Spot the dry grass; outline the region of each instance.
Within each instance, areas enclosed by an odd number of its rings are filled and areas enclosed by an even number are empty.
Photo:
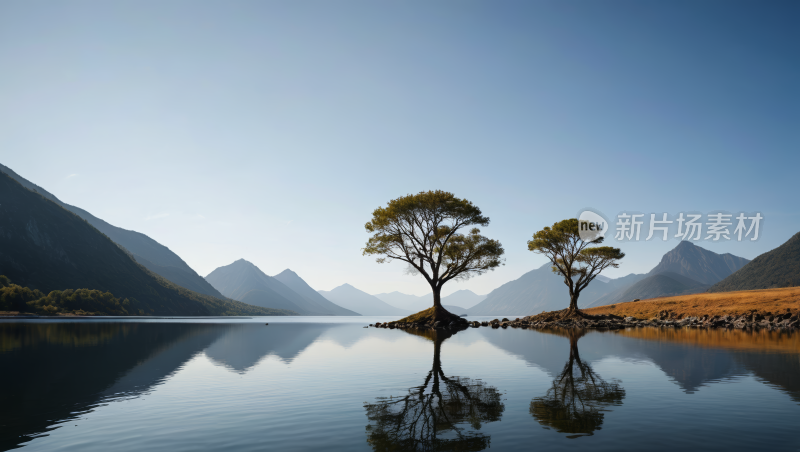
[[[775,314],[790,311],[796,313],[800,311],[800,287],[744,291],[713,293],[705,293],[648,299],[637,302],[628,302],[586,309],[585,313],[592,315],[612,314],[623,317],[632,316],[638,318],[649,319],[655,317],[662,311],[670,311],[681,317],[711,315],[741,315],[756,311],[762,314],[770,313]]]
[[[449,323],[450,322],[459,320],[460,316],[451,313],[445,309],[440,307],[432,307],[430,308],[411,315],[397,321],[395,323],[426,323],[430,321],[441,321]]]

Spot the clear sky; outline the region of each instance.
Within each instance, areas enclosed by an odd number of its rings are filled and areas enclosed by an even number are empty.
[[[173,250],[201,275],[243,257],[272,275],[291,267],[315,288],[327,290],[346,282],[370,293],[399,291],[421,295],[430,291],[420,276],[405,275],[401,264],[380,265],[360,253],[368,236],[363,227],[375,208],[398,196],[430,189],[446,189],[477,204],[492,221],[482,232],[506,246],[506,266],[489,274],[445,287],[444,294],[464,288],[483,294],[546,262],[526,249],[531,233],[590,206],[615,221],[618,213],[759,212],[763,217],[758,241],[697,242],[701,247],[751,258],[776,247],[800,230],[797,186],[800,139],[800,1],[387,1],[171,1],[0,1],[0,162],[61,198],[117,226],[143,232]],[[620,268],[607,273],[611,277],[648,271],[679,241],[643,241],[637,243],[608,241],[628,254]]]

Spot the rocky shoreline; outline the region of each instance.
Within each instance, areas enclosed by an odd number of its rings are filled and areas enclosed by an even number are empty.
[[[681,318],[668,311],[662,311],[657,318],[647,320],[630,317],[624,318],[612,315],[590,316],[562,319],[548,317],[544,314],[510,320],[506,318],[480,322],[467,320],[463,318],[447,323],[441,321],[422,323],[390,322],[370,324],[370,327],[394,329],[412,328],[417,329],[460,329],[486,327],[501,328],[543,329],[552,327],[605,330],[614,330],[637,327],[682,328],[689,328],[792,331],[800,329],[800,314],[789,312],[775,314],[769,313],[764,314],[756,313],[735,316],[731,315],[692,317]]]

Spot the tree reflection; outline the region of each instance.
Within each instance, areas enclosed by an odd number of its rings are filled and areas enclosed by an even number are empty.
[[[567,433],[569,438],[592,435],[594,431],[601,429],[607,406],[621,405],[626,393],[617,381],[607,382],[600,378],[589,365],[581,360],[577,344],[579,338],[585,335],[584,331],[571,330],[567,332],[555,332],[553,333],[568,335],[570,342],[570,351],[569,358],[562,371],[555,380],[545,396],[534,398],[530,405],[530,413],[544,428],[552,428],[562,433]]]
[[[504,409],[499,391],[481,381],[460,377],[447,377],[442,371],[440,353],[442,343],[454,333],[431,330],[403,330],[409,333],[424,337],[434,342],[434,352],[433,365],[421,386],[409,389],[408,394],[399,397],[379,398],[372,404],[364,404],[370,423],[367,427],[367,441],[375,451],[478,451],[489,447],[490,436],[477,432],[485,422],[499,421]]]

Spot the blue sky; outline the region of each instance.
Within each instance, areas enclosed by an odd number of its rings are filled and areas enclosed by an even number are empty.
[[[421,278],[404,274],[400,264],[380,265],[359,252],[368,237],[363,228],[373,209],[400,195],[433,189],[446,189],[477,204],[493,221],[483,232],[506,246],[506,266],[492,273],[444,288],[445,294],[465,287],[483,294],[546,262],[525,247],[533,232],[589,207],[614,220],[617,213],[760,212],[764,218],[758,241],[697,242],[710,250],[752,258],[779,245],[800,230],[796,183],[800,151],[800,4],[793,1],[690,1],[358,2],[346,1],[200,2],[44,2],[0,2],[0,161],[70,204],[77,205],[115,225],[145,233],[176,252],[201,275],[243,257],[271,275],[290,267],[316,288],[327,290],[346,282],[370,293],[398,290],[421,295],[430,291]],[[628,256],[611,277],[648,271],[678,241],[606,242],[621,247]]]

